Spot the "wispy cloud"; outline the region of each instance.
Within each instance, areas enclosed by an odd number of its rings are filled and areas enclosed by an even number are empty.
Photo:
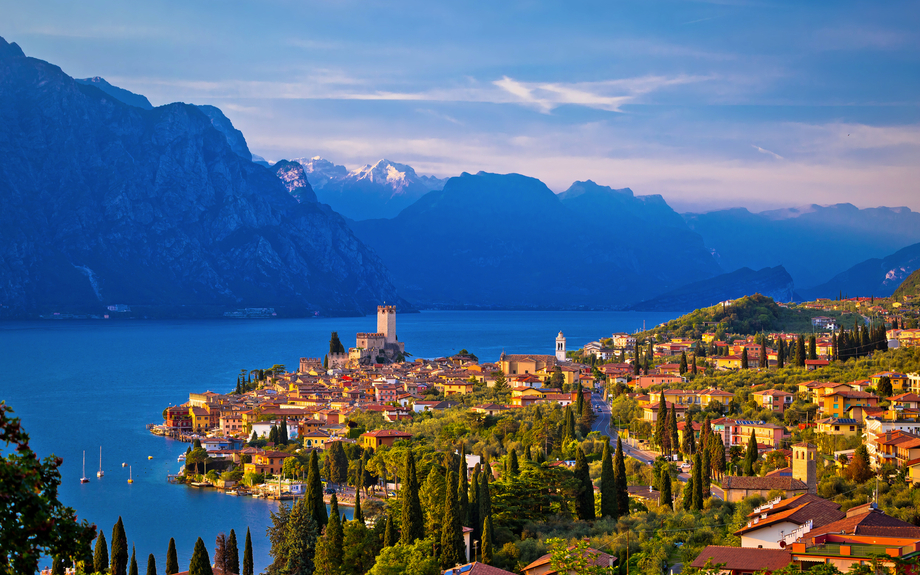
[[[776,153],[769,150],[763,148],[752,143],[752,147],[762,154],[770,155],[776,159],[780,159],[781,160],[785,158]]]

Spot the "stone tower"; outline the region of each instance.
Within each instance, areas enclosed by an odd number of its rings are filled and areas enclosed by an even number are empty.
[[[817,456],[817,446],[807,443],[801,443],[792,446],[793,455],[792,472],[793,478],[803,481],[808,486],[808,493],[816,494]]]
[[[378,306],[377,315],[377,332],[384,334],[386,343],[396,344],[396,330],[395,326],[396,318],[396,310],[395,306]]]
[[[563,362],[566,361],[566,339],[564,336],[562,331],[560,331],[556,339],[555,358],[556,356],[557,361]]]

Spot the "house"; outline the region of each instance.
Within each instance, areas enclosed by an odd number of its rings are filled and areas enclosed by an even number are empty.
[[[658,415],[659,403],[652,403],[643,407],[643,419],[647,421],[653,422],[657,421]],[[677,420],[683,419],[687,410],[687,406],[665,402],[666,408],[669,412],[673,409],[676,413]]]
[[[771,573],[789,565],[791,561],[791,553],[785,549],[747,548],[710,545],[705,548],[690,565],[693,568],[700,569],[712,567],[717,568],[722,575],[752,575],[759,572]]]
[[[916,409],[920,408],[920,396],[915,393],[903,393],[896,396],[889,397],[889,399],[893,407],[903,410],[906,409]]]
[[[854,406],[875,407],[878,405],[879,398],[872,394],[864,391],[846,390],[836,390],[821,398],[819,405],[821,413],[826,417],[845,417],[847,410]]]
[[[856,419],[846,418],[826,418],[817,421],[816,432],[822,434],[849,437],[857,435],[861,432],[859,423]]]
[[[492,403],[480,405],[472,408],[472,411],[479,413],[483,413],[491,416],[495,416],[500,415],[504,411],[508,411],[509,407],[503,405]]]
[[[438,411],[451,408],[460,404],[448,401],[416,401],[413,405],[413,412],[420,413],[424,411]]]
[[[916,459],[920,458],[920,435],[917,435],[901,431],[890,431],[885,433],[885,436],[877,439],[875,456],[878,463],[893,463],[897,468],[905,467],[907,463]]]
[[[628,496],[647,503],[653,503],[658,506],[660,499],[660,492],[653,489],[653,486],[647,486],[640,485],[636,486],[627,486]]]
[[[909,390],[909,379],[907,375],[902,373],[887,371],[874,374],[870,376],[870,380],[873,386],[877,388],[882,377],[888,377],[891,383],[892,389],[895,393]]]
[[[756,403],[762,408],[771,410],[780,414],[784,413],[786,409],[792,405],[793,401],[793,394],[785,391],[772,389],[754,392],[753,397]]]
[[[328,434],[317,429],[306,432],[302,437],[303,445],[305,448],[316,449],[323,449],[329,438]]]
[[[840,511],[840,505],[812,494],[805,494],[783,499],[778,498],[754,509],[748,516],[749,520],[745,526],[733,533],[740,538],[742,547],[755,548],[782,549],[812,529],[845,518],[845,513]]]
[[[634,381],[634,387],[643,389],[647,389],[653,386],[662,385],[669,385],[683,383],[684,379],[683,377],[674,375],[646,375],[637,377]]]
[[[793,477],[775,476],[769,477],[727,476],[722,479],[722,489],[724,493],[724,500],[728,502],[737,502],[749,496],[756,495],[767,497],[772,490],[783,490],[786,498],[808,493],[808,485],[803,481]]]
[[[721,370],[734,370],[742,368],[742,356],[728,355],[730,356],[716,356],[715,361],[716,369]],[[748,364],[751,367],[751,362],[749,357]]]
[[[244,473],[260,473],[266,475],[273,475],[281,473],[284,460],[294,456],[289,453],[277,451],[263,451],[261,450],[251,454],[251,461],[248,463],[244,463]]]
[[[412,438],[411,434],[397,430],[385,429],[381,429],[364,433],[360,436],[361,445],[366,448],[377,449],[381,446],[392,447],[395,442],[401,440],[408,440]]]
[[[507,375],[523,373],[526,374],[547,373],[552,372],[557,362],[555,355],[523,354],[506,354],[502,352],[499,362],[501,371]]]
[[[806,370],[808,371],[812,371],[826,367],[830,364],[830,361],[823,359],[818,359],[812,360],[808,359],[804,361]]]
[[[731,433],[731,444],[726,443],[726,446],[735,445],[746,446],[753,431],[756,442],[774,448],[779,448],[782,444],[783,440],[786,435],[786,430],[784,426],[758,421],[739,420],[733,422]]]
[[[550,562],[551,558],[550,554],[546,554],[523,568],[522,575],[550,575],[558,573],[551,567]],[[588,558],[591,565],[604,567],[612,567],[617,558],[592,548],[587,548],[584,553]]]
[[[462,395],[471,393],[475,390],[476,384],[468,381],[456,380],[457,381],[452,381],[441,384],[436,384],[436,387],[440,388],[445,395],[459,394]]]

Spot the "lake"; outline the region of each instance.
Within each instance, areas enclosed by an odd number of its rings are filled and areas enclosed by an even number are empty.
[[[277,362],[295,370],[300,357],[321,357],[327,352],[330,331],[337,331],[345,347],[353,346],[355,332],[376,332],[376,317],[359,318],[266,319],[262,320],[129,320],[0,322],[0,398],[13,408],[30,435],[32,448],[42,457],[53,453],[63,458],[60,500],[106,532],[107,541],[119,516],[123,518],[129,543],[135,545],[141,571],[149,553],[154,553],[161,573],[170,536],[176,539],[180,568],[186,570],[196,538],[201,536],[212,555],[217,534],[235,529],[242,550],[247,527],[251,528],[256,571],[260,572],[270,561],[265,532],[277,503],[166,484],[166,476],[181,468],[176,459],[189,445],[155,436],[145,430],[145,423],[161,423],[163,408],[185,402],[190,392],[230,392],[241,369],[269,368]],[[557,332],[564,331],[569,350],[619,331],[630,332],[674,318],[676,313],[598,312],[435,311],[397,316],[398,338],[415,357],[431,358],[453,354],[464,347],[484,361],[496,361],[501,352],[553,354]],[[79,484],[84,449],[88,484]],[[101,445],[105,478],[96,479]],[[122,461],[131,465],[134,483],[127,484],[129,468],[121,468]]]

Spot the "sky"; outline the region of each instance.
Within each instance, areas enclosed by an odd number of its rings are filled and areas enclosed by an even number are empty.
[[[28,55],[52,62],[74,77],[101,76],[113,84],[147,96],[155,106],[177,101],[218,106],[244,134],[252,151],[268,159],[321,156],[351,169],[384,158],[413,166],[418,173],[444,177],[466,172],[520,173],[539,178],[558,193],[580,179],[632,190],[638,195],[661,194],[678,211],[699,211],[740,206],[752,209],[849,202],[861,207],[904,206],[920,211],[920,2],[892,0],[883,2],[815,1],[802,2],[625,0],[549,2],[507,0],[486,2],[201,0],[193,2],[89,0],[82,2],[0,0],[0,36],[18,43]]]

